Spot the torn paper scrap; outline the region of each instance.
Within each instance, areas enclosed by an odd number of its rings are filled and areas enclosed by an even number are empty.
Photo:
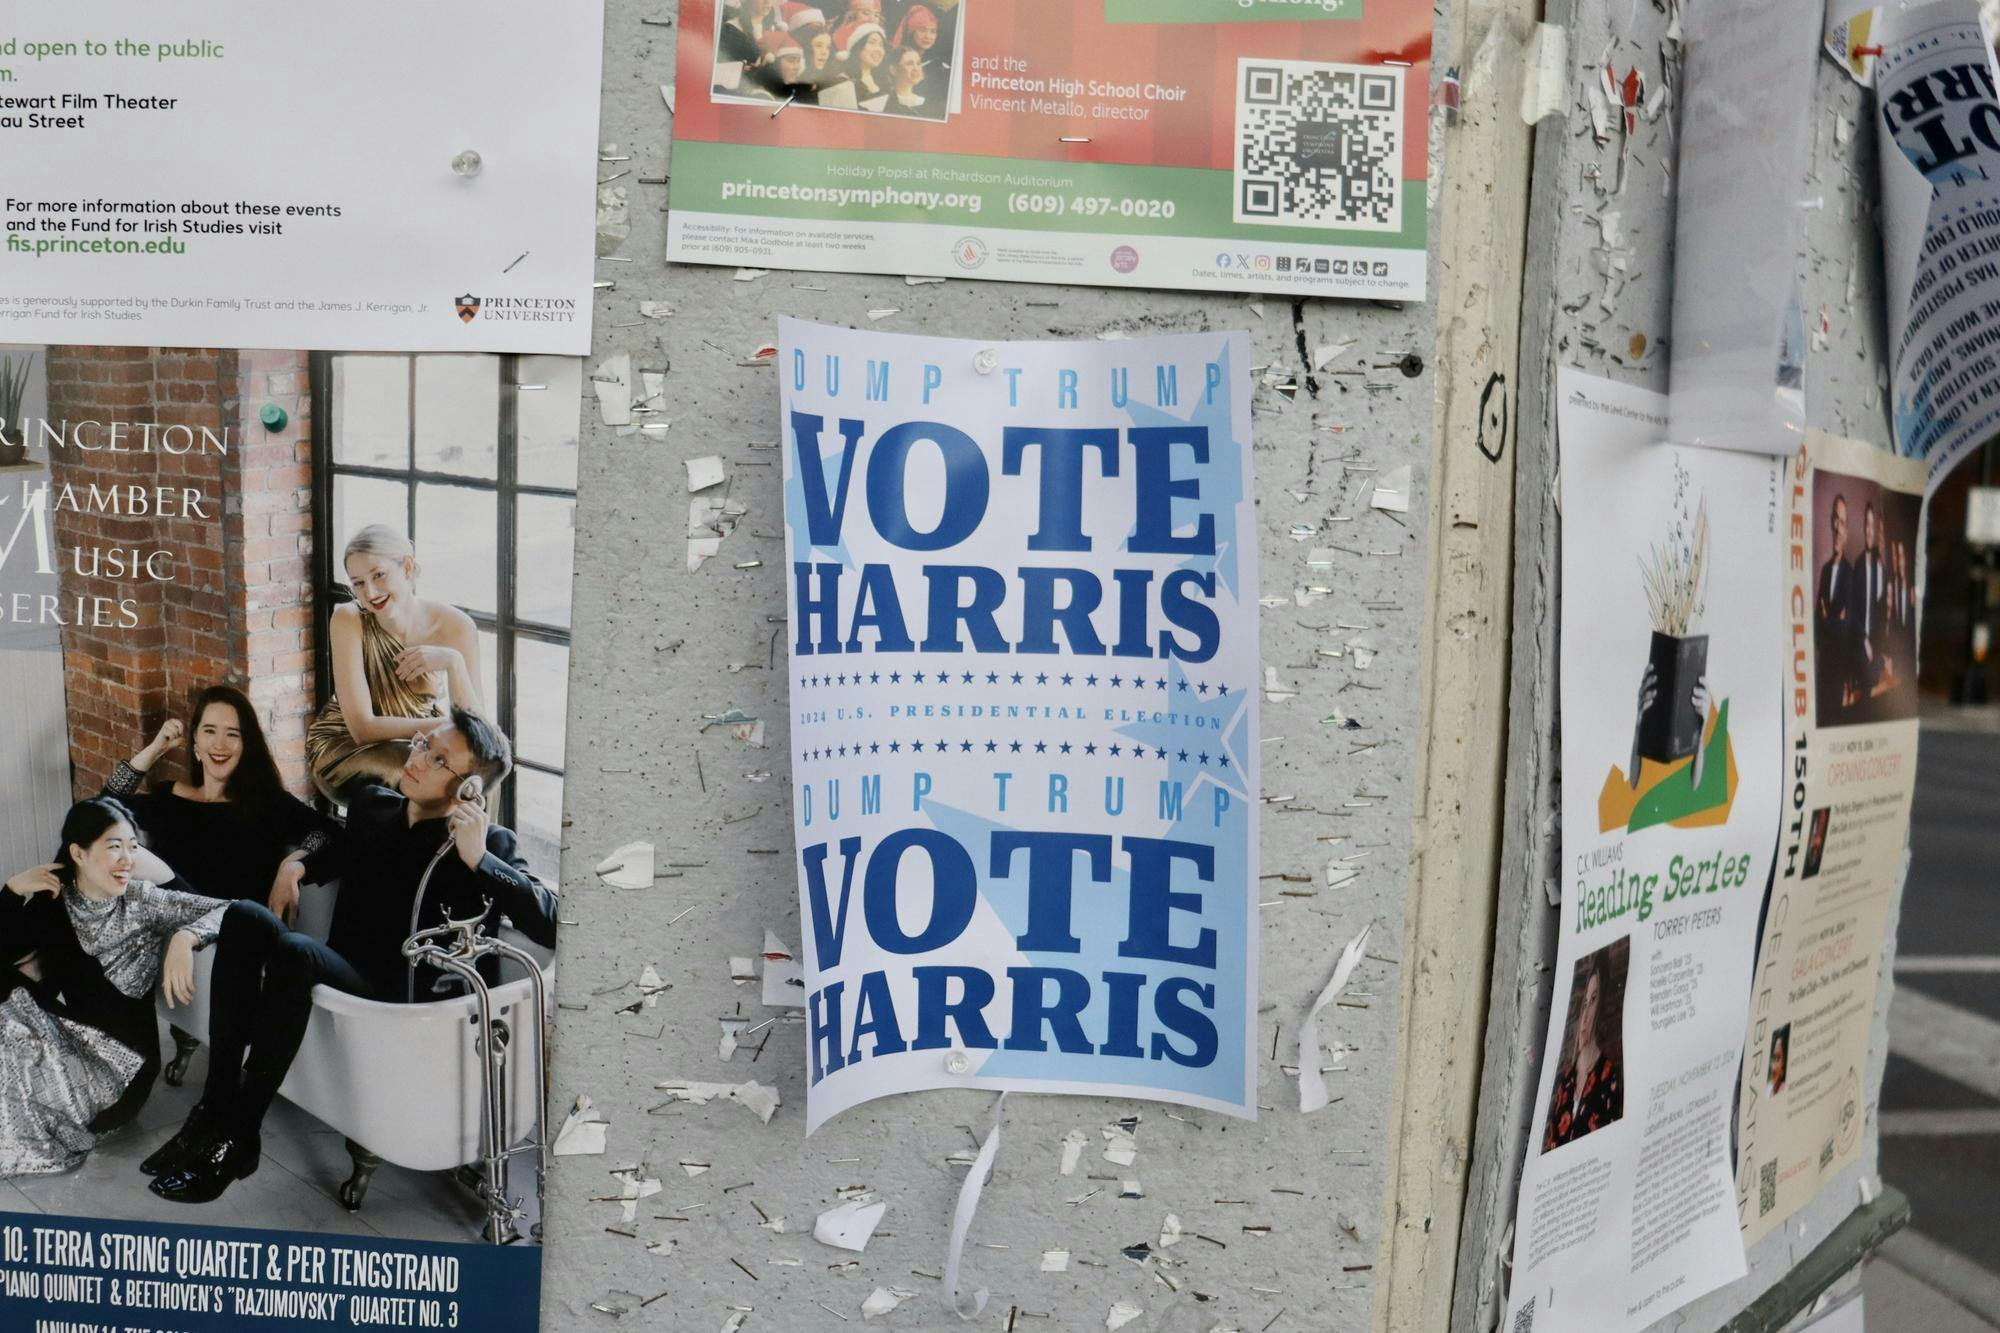
[[[736,1016],[728,1016],[720,1019],[721,1029],[718,1045],[718,1058],[725,1062],[730,1061],[739,1046],[738,1036],[748,1024],[748,1017]]]
[[[558,1131],[552,1150],[552,1155],[602,1155],[606,1150],[606,1137],[609,1125],[594,1108],[588,1096],[579,1095]]]
[[[1062,1139],[1062,1153],[1060,1173],[1065,1176],[1073,1174],[1079,1162],[1082,1152],[1088,1145],[1088,1137],[1082,1130],[1072,1129]]]
[[[596,253],[601,256],[614,254],[630,236],[631,226],[628,193],[625,186],[606,184],[599,187],[597,197],[596,228],[597,238]]]
[[[747,1320],[747,1312],[739,1311],[730,1314],[718,1333],[741,1333]]]
[[[1115,1331],[1131,1323],[1143,1313],[1142,1308],[1128,1301],[1120,1300],[1112,1305],[1106,1317],[1105,1326],[1108,1331]]]
[[[886,1212],[886,1202],[865,1202],[857,1200],[841,1204],[818,1215],[813,1232],[815,1240],[832,1247],[862,1253]]]
[[[913,1290],[898,1287],[890,1288],[876,1287],[863,1302],[861,1308],[865,1320],[871,1320],[891,1312],[916,1294]]]
[[[758,979],[755,962],[749,956],[729,956],[729,965],[732,982],[740,985]]]
[[[754,1080],[739,1084],[678,1080],[666,1080],[655,1084],[656,1089],[668,1092],[671,1099],[703,1105],[717,1099],[733,1101],[754,1113],[763,1123],[768,1123],[781,1101],[776,1088],[761,1085]]]
[[[645,1007],[652,1008],[657,1006],[659,993],[667,987],[661,976],[652,964],[647,964],[643,969],[638,984],[642,994],[642,1001]]]
[[[694,492],[702,491],[726,482],[726,472],[720,456],[704,456],[685,460],[689,491]]]
[[[711,1169],[713,1163],[684,1158],[679,1160],[678,1164],[685,1173],[691,1178],[699,1176]]]
[[[1376,484],[1371,499],[1371,507],[1388,512],[1405,513],[1409,511],[1412,468],[1406,463],[1384,475]]]
[[[764,939],[761,1001],[766,1007],[783,1008],[805,1008],[805,993],[802,964],[797,960],[795,953],[767,928]]]
[[[687,572],[692,573],[697,571],[709,560],[719,553],[721,538],[689,538],[687,544]]]
[[[1347,983],[1363,955],[1372,929],[1372,922],[1360,931],[1343,949],[1330,979],[1310,1008],[1299,1028],[1299,1082],[1300,1112],[1308,1113],[1327,1106],[1329,1099],[1321,1068],[1324,1058],[1319,1036],[1320,1013],[1332,1003]]]
[[[633,399],[632,359],[630,353],[620,353],[606,359],[596,367],[591,376],[592,384],[597,397],[602,423],[608,426],[625,426],[631,424]]]
[[[1355,344],[1355,340],[1349,339],[1334,343],[1317,345],[1312,351],[1312,365],[1315,372],[1322,371],[1345,355]]]
[[[1116,1165],[1129,1166],[1135,1162],[1138,1149],[1134,1134],[1122,1126],[1114,1125],[1102,1128],[1101,1133],[1107,1144],[1103,1153],[1104,1159]]]
[[[657,1178],[641,1178],[638,1168],[628,1168],[612,1172],[613,1177],[621,1183],[620,1199],[623,1221],[628,1224],[635,1222],[639,1201],[659,1194],[663,1187]]]
[[[1041,1256],[1040,1271],[1057,1273],[1068,1272],[1071,1256],[1068,1250],[1056,1249],[1044,1251]]]
[[[1177,1215],[1169,1212],[1163,1221],[1158,1241],[1159,1248],[1164,1249],[1180,1242],[1184,1237],[1183,1227]]]
[[[634,889],[650,887],[655,880],[654,867],[655,848],[650,842],[636,841],[618,847],[599,862],[595,869],[602,882],[615,888]]]
[[[1297,691],[1286,687],[1280,682],[1276,666],[1267,666],[1265,670],[1265,695],[1268,702],[1280,703],[1296,697]]]

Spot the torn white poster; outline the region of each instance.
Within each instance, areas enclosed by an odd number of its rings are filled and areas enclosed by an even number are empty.
[[[1887,7],[1875,13],[1872,42],[1882,50],[1874,66],[1882,180],[1883,268],[1892,354],[1891,398],[1894,439],[1898,453],[1926,462],[1928,495],[1969,452],[2000,434],[2000,283],[2000,102],[1996,98],[1993,42],[1976,0],[1946,0],[1913,8]]]
[[[1630,1333],[1745,1272],[1744,1250],[1735,1217],[1730,1127],[1759,913],[1778,835],[1783,756],[1779,688],[1786,666],[1780,571],[1783,462],[1775,457],[1665,444],[1665,397],[1565,369],[1558,380],[1562,502],[1561,821],[1564,883],[1550,1013],[1517,1206],[1507,1326],[1545,1333]]]
[[[1766,0],[1758,4],[1705,3],[1688,7],[1675,219],[1671,362],[1671,440],[1691,445],[1789,456],[1802,444],[1804,425],[1794,367],[1781,367],[1787,313],[1792,303],[1802,218],[1800,204],[1812,118],[1800,110],[1812,106],[1820,0]]]

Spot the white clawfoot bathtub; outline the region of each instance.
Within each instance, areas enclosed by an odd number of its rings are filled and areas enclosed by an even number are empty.
[[[447,1170],[480,1161],[483,1154],[482,1062],[478,1046],[479,1006],[474,994],[414,1004],[380,1003],[320,985],[313,992],[314,1009],[299,1053],[280,1089],[281,1095],[348,1138],[357,1173],[340,1192],[350,1209],[358,1208],[376,1158],[417,1171]],[[493,1023],[507,1032],[503,1096],[514,1143],[531,1134],[541,1114],[537,1062],[545,1058],[532,981],[517,967],[506,963],[490,1000]],[[159,1010],[168,1020],[204,1041],[209,1030],[209,976],[215,953],[213,946],[196,954],[196,995],[189,1005]],[[338,886],[305,886],[297,929],[324,941],[330,923]],[[547,951],[508,930],[506,938],[536,957],[553,983],[552,959]]]

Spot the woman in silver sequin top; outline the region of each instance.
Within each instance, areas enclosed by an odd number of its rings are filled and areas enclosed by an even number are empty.
[[[159,1043],[151,996],[158,984],[171,1005],[193,998],[193,950],[214,941],[226,904],[188,892],[177,879],[161,884],[134,877],[144,855],[131,812],[116,800],[98,797],[73,805],[63,825],[62,845],[55,861],[10,877],[0,895],[0,1177],[69,1170],[81,1162],[100,1134],[128,1121],[142,1105],[159,1070]]]

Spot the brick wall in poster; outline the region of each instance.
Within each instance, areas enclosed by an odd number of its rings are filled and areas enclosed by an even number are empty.
[[[57,495],[66,484],[85,496],[90,485],[198,490],[208,517],[135,515],[61,507],[53,514],[66,607],[79,596],[134,601],[139,624],[134,628],[71,625],[63,633],[69,740],[78,795],[98,790],[116,762],[144,745],[168,716],[184,716],[193,695],[209,683],[227,682],[245,690],[256,705],[287,783],[299,795],[311,794],[304,761],[304,733],[314,696],[310,579],[311,435],[308,357],[304,352],[59,346],[48,351],[49,418],[57,422],[152,423],[227,434],[226,454],[207,447],[184,453],[56,450],[52,470]],[[107,558],[113,550],[171,553],[171,580],[115,579],[92,569],[92,550]],[[285,411],[287,425],[271,432],[259,418],[267,403]]]

